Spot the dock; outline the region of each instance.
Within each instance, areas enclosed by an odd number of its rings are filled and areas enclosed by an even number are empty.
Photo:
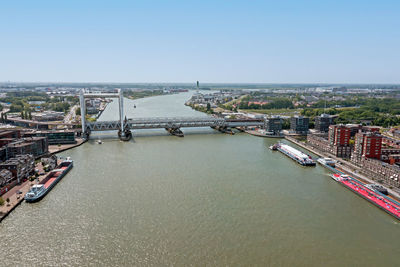
[[[259,137],[268,138],[283,138],[286,136],[282,135],[271,135],[263,134],[258,131],[254,130],[247,130],[243,131],[251,135]]]
[[[54,154],[62,152],[79,146],[86,142],[87,140],[88,139],[80,138],[76,138],[77,142],[75,144],[71,144],[55,145],[49,145],[49,152],[50,154]]]
[[[25,195],[30,189],[34,184],[38,184],[40,182],[45,178],[48,173],[44,173],[46,174],[40,176],[36,179],[33,181],[26,180],[19,185],[17,185],[1,196],[5,202],[3,206],[0,206],[0,222],[4,219],[19,205],[24,201],[24,197]],[[35,169],[39,169],[39,173],[43,172],[43,168],[41,163],[37,163]],[[8,198],[11,202],[7,203],[6,199]],[[57,165],[62,162],[59,159]],[[22,193],[17,193],[20,192]]]

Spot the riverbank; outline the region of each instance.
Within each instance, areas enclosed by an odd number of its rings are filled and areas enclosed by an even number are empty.
[[[133,100],[150,97],[157,96],[166,95],[163,90],[145,90],[143,91],[125,91],[124,93],[124,97],[129,98],[127,99]]]
[[[344,159],[336,157],[335,156],[318,150],[305,143],[295,139],[295,138],[286,135],[285,139],[321,157],[328,157],[336,160],[339,166],[336,167],[336,169],[340,170],[358,180],[363,183],[377,183],[374,180],[360,173],[361,168],[357,166],[350,162],[344,160]],[[400,200],[400,193],[396,190],[387,188],[388,192],[392,196],[398,201]]]
[[[3,206],[0,206],[0,222],[5,218],[19,205],[23,202],[24,196],[30,189],[34,184],[38,184],[40,182],[45,178],[48,173],[44,173],[46,174],[38,176],[38,178],[33,181],[26,180],[19,185],[16,185],[7,192],[1,196],[5,202]],[[88,140],[82,138],[78,138],[76,144],[54,145],[49,145],[49,154],[55,154],[80,146]],[[44,172],[41,162],[36,164],[35,169],[39,170],[39,174]],[[9,198],[9,202],[5,201]],[[59,160],[57,166],[61,161]]]
[[[4,219],[18,206],[23,202],[25,194],[29,191],[32,186],[39,183],[47,176],[48,172],[44,173],[42,163],[38,162],[35,167],[35,169],[39,169],[39,173],[43,173],[45,174],[39,176],[33,181],[28,180],[23,182],[19,185],[17,185],[1,196],[5,202],[3,206],[0,206],[0,223]],[[62,162],[58,159],[57,165]],[[7,204],[6,199],[10,199]]]
[[[77,143],[73,144],[54,145],[49,145],[49,152],[50,154],[54,154],[62,152],[70,149],[73,148],[77,147],[81,145],[87,141],[87,139],[81,138],[76,138]]]
[[[246,130],[243,132],[245,132],[251,135],[259,137],[268,138],[283,138],[286,136],[282,135],[269,135],[263,134],[256,130]]]
[[[106,101],[104,105],[104,102],[101,103],[101,106],[98,113],[97,113],[95,117],[96,119],[97,120],[102,114],[107,107],[110,102],[113,102],[111,101]]]

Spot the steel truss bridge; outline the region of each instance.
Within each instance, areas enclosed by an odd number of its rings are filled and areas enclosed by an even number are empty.
[[[160,117],[146,118],[134,118],[128,119],[124,117],[123,104],[123,96],[121,90],[118,90],[118,93],[87,93],[81,91],[80,96],[80,100],[82,127],[82,132],[88,137],[92,131],[99,131],[118,130],[119,137],[123,140],[128,140],[132,137],[131,130],[140,129],[149,129],[164,128],[174,135],[183,136],[183,134],[180,130],[180,128],[189,127],[210,127],[224,132],[226,129],[236,127],[264,127],[265,123],[264,119],[228,119],[213,117],[168,117],[164,118]],[[86,103],[85,99],[90,98],[100,98],[118,98],[119,108],[119,120],[113,121],[105,121],[87,122],[85,117],[86,111]]]
[[[227,119],[211,117],[201,118],[203,117],[169,117],[167,118],[142,118],[128,119],[124,121],[124,129],[153,129],[158,128],[173,129],[177,129],[187,127],[205,127],[220,128],[243,127],[249,127],[253,126],[264,127],[264,119],[235,120],[237,119]],[[117,130],[121,129],[121,125],[120,121],[99,121],[95,122],[90,122],[86,123],[86,127],[91,131],[96,131]]]

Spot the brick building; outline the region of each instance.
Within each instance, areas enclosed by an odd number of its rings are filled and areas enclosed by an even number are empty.
[[[31,137],[27,138],[19,139],[11,143],[10,143],[6,146],[7,152],[7,158],[11,158],[16,156],[17,155],[30,154],[34,156],[35,158],[48,153],[48,142],[46,137]]]
[[[2,163],[0,163],[0,169],[4,169],[8,170],[12,173],[14,180],[15,178],[19,184],[23,179],[28,178],[28,176],[34,172],[35,167],[35,163],[34,158],[33,156],[28,154],[29,155],[17,155],[16,157],[8,159],[8,160]]]
[[[400,153],[400,148],[382,148],[381,153],[381,159],[382,161],[389,162],[389,158],[393,155],[399,155]]]
[[[307,135],[307,143],[312,146],[316,148],[325,152],[330,152],[331,150],[330,146],[329,141],[327,138],[327,135],[326,135],[311,134]]]
[[[395,148],[400,149],[400,140],[394,138],[386,137],[388,136],[383,136],[383,138],[382,143],[386,145],[387,146]]]
[[[12,181],[13,177],[12,173],[10,173],[12,172],[6,169],[1,169],[0,172],[0,187],[6,186],[8,184]]]
[[[355,144],[353,154],[351,158],[354,163],[359,163],[363,157],[368,158],[373,158],[381,160],[382,144],[382,137],[379,133],[375,132],[363,132],[359,131],[355,136]]]
[[[362,167],[361,172],[366,175],[375,179],[389,186],[400,188],[400,167],[396,165],[391,165],[375,159],[369,158],[362,158],[360,166]]]
[[[328,133],[330,148],[330,152],[336,156],[338,157],[345,158],[350,158],[351,156],[352,151],[352,147],[350,144],[351,132],[351,128],[348,127],[342,124],[338,124],[340,125],[330,125],[329,128],[329,133]]]
[[[329,128],[329,142],[331,146],[347,146],[350,144],[351,130],[350,128],[342,124],[338,124],[340,125],[330,125]]]

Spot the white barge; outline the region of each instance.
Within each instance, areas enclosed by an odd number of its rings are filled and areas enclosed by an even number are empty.
[[[290,158],[294,160],[298,163],[304,166],[315,166],[316,164],[312,157],[288,145],[280,143],[279,143],[274,146],[278,149],[277,150],[281,152]]]

